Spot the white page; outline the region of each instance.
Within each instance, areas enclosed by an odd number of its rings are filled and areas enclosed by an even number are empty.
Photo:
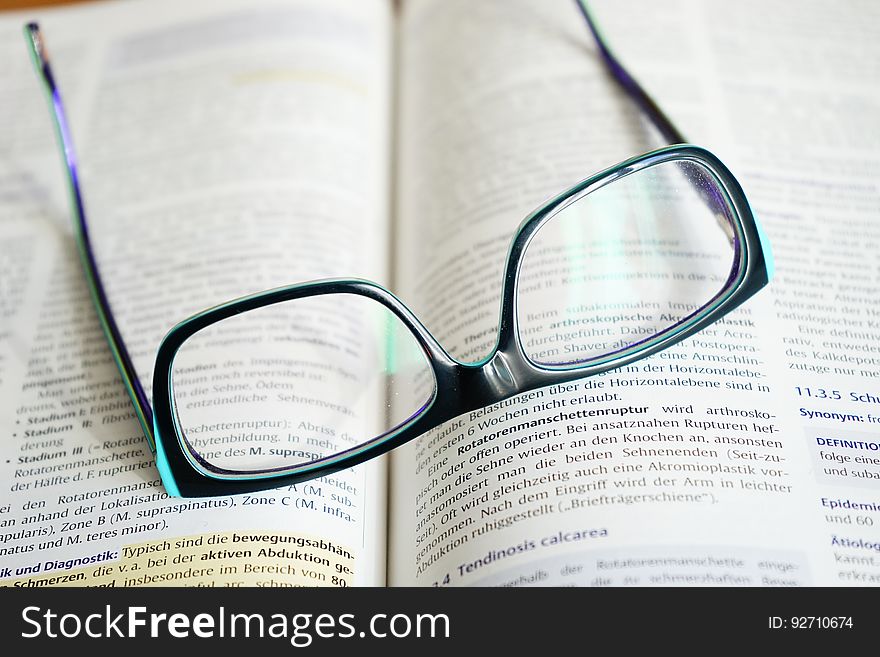
[[[390,8],[385,2],[121,3],[39,13],[72,124],[94,244],[111,302],[145,387],[149,388],[156,349],[165,331],[188,315],[245,293],[330,276],[386,277]],[[380,461],[305,485],[257,495],[192,501],[168,500],[98,325],[77,258],[48,111],[19,30],[29,14],[7,14],[0,25],[4,69],[0,79],[2,135],[2,220],[3,321],[0,342],[0,425],[6,429],[1,522],[3,577],[29,576],[33,582],[64,584],[70,573],[96,584],[385,583],[385,465]],[[207,565],[212,572],[185,571]]]
[[[880,396],[876,395],[877,231],[877,48],[873,5],[818,3],[766,7],[765,3],[680,3],[669,5],[596,3],[596,15],[610,44],[692,140],[715,151],[737,174],[776,248],[778,274],[770,287],[714,327],[646,361],[563,389],[548,388],[450,422],[392,457],[391,584],[877,584],[879,467],[876,458]],[[486,4],[423,2],[410,5],[404,21],[400,212],[406,250],[398,261],[404,296],[453,355],[476,361],[493,343],[501,267],[508,239],[520,218],[546,198],[590,173],[659,144],[645,140],[635,109],[602,71],[594,47],[573,3]]]

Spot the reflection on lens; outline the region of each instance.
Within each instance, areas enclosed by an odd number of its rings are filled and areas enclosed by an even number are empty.
[[[202,467],[215,472],[256,473],[300,467],[360,446],[403,425],[422,412],[433,397],[435,384],[432,370],[418,341],[397,316],[377,301],[359,295],[342,293],[297,299],[244,312],[206,327],[186,340],[173,359],[172,378],[174,404],[185,448]]]
[[[563,208],[539,229],[525,251],[517,286],[517,317],[520,339],[527,356],[538,365],[562,367],[586,363],[653,338],[709,304],[727,286],[739,258],[732,212],[715,176],[703,166],[689,161],[674,161],[651,166],[602,187]]]

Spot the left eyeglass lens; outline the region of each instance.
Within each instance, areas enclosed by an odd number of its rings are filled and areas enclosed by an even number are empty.
[[[396,315],[379,302],[360,295],[341,293],[291,300],[234,315],[198,331],[181,345],[172,365],[172,387],[175,410],[185,449],[202,468],[219,473],[269,474],[299,467],[357,448],[400,427],[422,412],[434,394],[434,376],[419,342]]]

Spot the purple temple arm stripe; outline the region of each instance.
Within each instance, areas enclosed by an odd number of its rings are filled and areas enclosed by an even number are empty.
[[[54,78],[40,31],[37,23],[28,23],[25,28],[33,59],[47,90],[58,139],[62,148],[71,201],[75,216],[76,237],[82,262],[92,297],[98,313],[100,322],[113,352],[113,356],[134,405],[140,423],[151,448],[155,452],[153,433],[153,411],[133,364],[113,315],[93,252],[78,178],[75,153],[61,97]]]
[[[687,143],[687,140],[664,112],[618,60],[606,43],[586,4],[586,0],[575,0],[575,3],[581,12],[598,46],[601,57],[612,76],[629,95],[642,112],[649,118],[655,127],[669,144]],[[706,179],[701,173],[697,173],[692,181],[700,196],[710,209],[717,215],[717,208],[722,208],[726,205],[714,184]],[[724,220],[719,215],[719,223],[724,224]]]
[[[598,46],[602,59],[612,75],[623,88],[631,97],[639,108],[645,113],[665,139],[671,144],[688,142],[682,134],[655,102],[619,61],[607,45],[598,28],[584,0],[576,0],[576,4],[580,10]]]

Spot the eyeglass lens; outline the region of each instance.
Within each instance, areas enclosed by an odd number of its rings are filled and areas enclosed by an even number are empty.
[[[256,474],[299,467],[356,448],[398,427],[420,413],[434,393],[434,374],[418,341],[396,315],[379,302],[361,295],[341,293],[290,300],[234,315],[196,332],[183,343],[172,362],[172,387],[176,416],[189,456],[209,471]]]
[[[708,305],[725,287],[734,267],[736,257],[732,216],[714,174],[700,164],[684,161],[670,161],[642,169],[595,190],[566,206],[543,224],[525,250],[517,286],[517,325],[523,349],[530,360],[542,366],[569,367],[585,364],[651,339]]]

